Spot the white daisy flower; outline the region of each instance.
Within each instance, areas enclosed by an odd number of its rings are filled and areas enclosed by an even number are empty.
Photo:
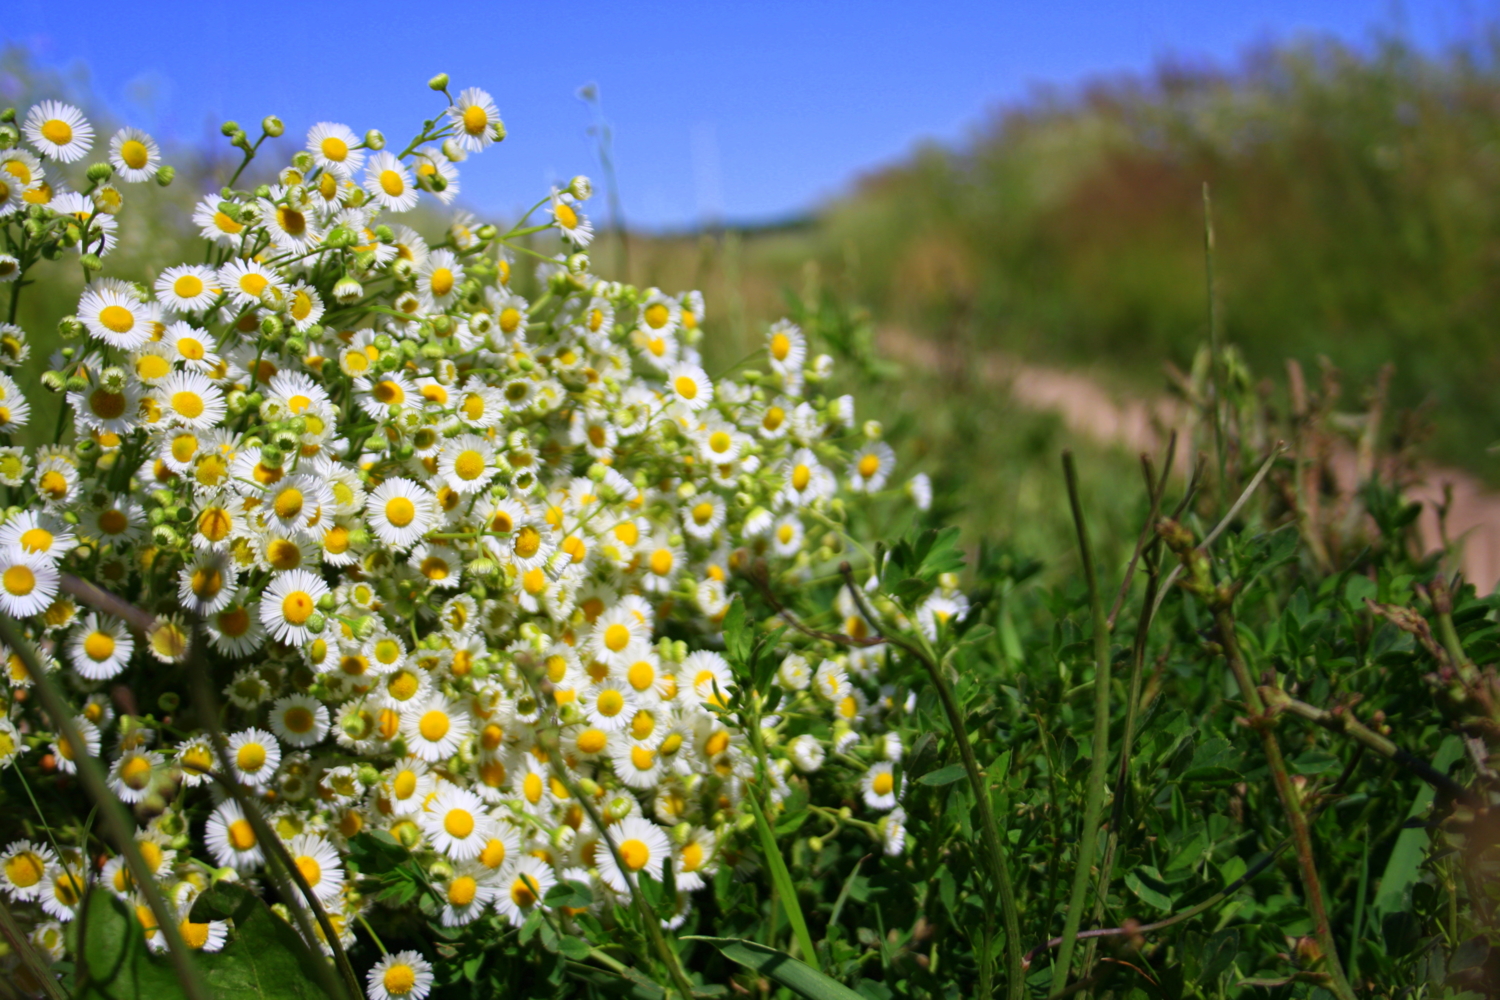
[[[664,863],[671,854],[671,845],[666,833],[659,826],[639,816],[629,816],[610,828],[609,834],[614,842],[625,870],[615,860],[614,853],[602,848],[596,853],[600,878],[617,893],[626,894],[631,890],[629,879],[644,871],[658,880],[661,876]]]
[[[425,1000],[431,990],[435,978],[431,965],[414,949],[383,955],[367,975],[367,987],[370,1000]]]
[[[235,801],[227,800],[218,806],[210,816],[205,829],[205,844],[218,865],[222,867],[231,867],[242,873],[253,871],[264,862],[263,849],[251,824]]]
[[[134,650],[134,640],[121,620],[94,612],[89,614],[72,633],[67,649],[69,660],[79,675],[89,680],[105,680],[115,676],[125,669]]]
[[[50,745],[54,755],[59,772],[67,774],[77,773],[77,751],[66,737],[58,733]],[[101,737],[98,727],[85,716],[80,715],[73,719],[85,744],[81,751],[88,757],[95,758],[99,756]]]
[[[210,308],[220,293],[217,276],[212,269],[204,265],[184,264],[165,269],[158,277],[154,286],[157,297],[163,304],[181,312],[196,312]]]
[[[551,867],[543,860],[530,856],[518,858],[508,866],[502,877],[495,903],[497,912],[515,926],[520,927],[532,911],[556,884],[556,877]]]
[[[138,299],[109,287],[89,286],[80,298],[77,316],[91,334],[110,346],[125,350],[134,349],[151,339],[151,322],[154,318],[150,309]]]
[[[419,816],[419,822],[433,847],[453,860],[462,861],[477,857],[488,839],[491,823],[482,800],[471,791],[446,784],[437,793]]]
[[[109,786],[122,801],[132,804],[145,800],[160,772],[164,759],[161,754],[139,748],[125,751],[116,762],[109,775]]]
[[[312,155],[316,165],[341,178],[351,178],[364,163],[365,151],[355,148],[363,143],[348,126],[339,123],[319,122],[308,131],[306,148]]]
[[[179,371],[167,376],[154,388],[153,397],[161,407],[162,417],[169,423],[201,429],[213,428],[221,422],[227,411],[224,395],[206,376],[197,372]]]
[[[122,180],[131,183],[138,183],[154,179],[161,164],[160,149],[154,140],[142,130],[126,126],[117,131],[111,139],[110,145],[109,160]]]
[[[893,809],[897,803],[899,788],[893,769],[894,765],[888,761],[882,761],[873,765],[866,771],[861,780],[862,793],[866,805],[873,809],[883,811]]]
[[[273,704],[270,715],[270,725],[279,740],[294,748],[306,748],[321,742],[330,729],[329,711],[321,702],[307,694],[294,693],[280,698]]]
[[[463,739],[469,735],[472,727],[469,715],[440,695],[435,693],[425,701],[411,706],[400,716],[400,729],[410,753],[428,762],[437,762],[454,754]]]
[[[217,282],[230,296],[233,303],[238,306],[255,306],[260,304],[268,290],[279,295],[285,291],[285,283],[281,277],[264,265],[256,261],[235,258],[222,265],[217,274]]]
[[[303,876],[319,901],[326,905],[335,901],[341,894],[346,879],[338,850],[327,840],[317,834],[304,833],[293,837],[286,843],[287,851],[297,869]]]
[[[253,727],[228,736],[228,751],[235,774],[240,782],[254,788],[263,788],[270,782],[281,762],[281,749],[273,734],[264,730]]]
[[[0,889],[13,900],[24,902],[39,899],[53,869],[58,864],[56,856],[49,847],[25,839],[11,842],[0,855]]]
[[[882,441],[876,441],[867,444],[857,452],[851,460],[848,471],[850,489],[856,492],[875,493],[883,489],[895,465],[895,455],[892,449]]]
[[[501,124],[500,114],[490,94],[480,88],[467,88],[460,93],[454,104],[445,111],[446,116],[455,129],[454,136],[461,149],[473,153],[481,152],[497,140],[496,127]]]
[[[29,551],[19,545],[0,547],[0,609],[13,618],[22,618],[41,613],[50,605],[58,592],[60,576],[55,564],[46,554]]]
[[[94,134],[93,128],[77,108],[54,100],[45,100],[29,110],[23,126],[23,132],[28,141],[45,156],[67,163],[71,163],[85,156],[92,145]]]
[[[787,746],[788,757],[802,773],[814,773],[821,767],[826,755],[826,749],[816,737],[810,734],[803,734],[790,741]]]
[[[381,206],[393,212],[404,212],[414,207],[418,200],[418,189],[408,168],[389,151],[380,151],[371,158],[365,172],[364,187]]]
[[[443,927],[454,927],[468,924],[479,918],[494,901],[499,891],[492,872],[477,861],[469,861],[456,867],[453,875],[440,890],[443,896],[444,906],[441,916]]]
[[[277,575],[263,594],[259,607],[261,621],[270,635],[278,641],[291,646],[303,645],[313,638],[314,634],[307,626],[323,597],[329,593],[329,588],[320,577],[306,570],[299,569]]]
[[[667,369],[668,398],[693,413],[709,405],[713,401],[714,388],[707,375],[699,365],[679,361]]]
[[[370,528],[382,542],[398,550],[405,551],[418,541],[431,527],[437,512],[436,500],[430,492],[412,480],[396,476],[383,482],[368,497],[365,507]]]

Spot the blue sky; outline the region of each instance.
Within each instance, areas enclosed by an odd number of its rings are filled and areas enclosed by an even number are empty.
[[[60,5],[50,0],[7,0],[0,39],[24,45],[40,63],[87,82],[120,118],[176,140],[200,140],[228,116],[247,124],[275,112],[287,122],[289,139],[324,117],[405,137],[443,105],[423,84],[434,72],[448,71],[456,88],[477,84],[493,93],[510,131],[507,142],[465,165],[464,201],[474,208],[502,212],[536,200],[550,183],[597,170],[587,108],[574,96],[581,83],[597,82],[613,129],[625,214],[633,225],[683,226],[711,216],[756,221],[794,214],[840,192],[857,173],[900,158],[923,140],[958,142],[996,105],[1024,97],[1034,85],[1074,85],[1092,76],[1148,69],[1159,56],[1225,63],[1254,43],[1328,33],[1358,44],[1377,26],[1398,28],[1426,48],[1467,36],[1494,0],[1426,0],[1401,7],[1388,0],[1136,0],[1109,2],[786,3],[496,3],[245,3],[216,0]]]

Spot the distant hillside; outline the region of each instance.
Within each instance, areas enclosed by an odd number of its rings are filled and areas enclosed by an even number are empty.
[[[1225,335],[1245,352],[1258,376],[1279,376],[1288,356],[1314,367],[1323,354],[1362,385],[1388,360],[1396,363],[1396,404],[1431,407],[1438,455],[1500,481],[1500,462],[1484,452],[1500,433],[1500,58],[1493,35],[1461,52],[1426,57],[1396,39],[1364,53],[1331,42],[1256,52],[1222,73],[1165,66],[1149,77],[1104,80],[1068,96],[1045,96],[998,112],[963,149],[924,149],[896,168],[869,175],[809,228],[730,236],[734,280],[721,289],[756,319],[780,310],[778,287],[800,288],[806,277],[796,261],[809,250],[822,261],[821,275],[849,288],[878,318],[956,345],[989,345],[1036,359],[1094,367],[1126,381],[1160,383],[1163,358],[1184,366],[1207,337],[1201,184],[1211,184],[1216,222],[1218,287]],[[716,245],[678,239],[641,244],[635,268],[666,283],[720,283]]]

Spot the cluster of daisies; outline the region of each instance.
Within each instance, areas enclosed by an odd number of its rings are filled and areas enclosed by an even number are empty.
[[[267,853],[243,811],[208,775],[222,760],[208,733],[175,727],[182,663],[206,664],[222,688],[230,779],[248,789],[348,944],[371,902],[346,864],[351,838],[384,830],[422,865],[446,928],[521,925],[561,879],[589,886],[600,914],[671,863],[683,921],[694,893],[734,858],[762,743],[774,800],[802,781],[829,782],[868,811],[851,821],[897,855],[904,843],[893,717],[907,710],[907,694],[884,682],[881,649],[790,639],[776,677],[782,705],[753,741],[723,709],[737,682],[720,649],[722,620],[746,570],[765,566],[776,585],[794,589],[848,556],[845,502],[862,493],[926,507],[927,479],[893,480],[894,456],[874,422],[856,424],[853,399],[822,394],[831,366],[789,321],[768,330],[762,366],[712,379],[700,364],[704,300],[600,280],[589,273],[585,177],[554,191],[507,233],[461,214],[434,242],[382,216],[458,193],[458,164],[504,136],[490,95],[469,89],[398,156],[374,133],[320,122],[273,184],[209,194],[193,215],[210,252],[140,283],[96,276],[82,294],[43,384],[66,397],[68,422],[34,448],[0,447],[0,478],[13,505],[0,526],[0,609],[23,624],[78,705],[79,747],[50,731],[20,658],[10,654],[0,698],[0,763],[46,781],[75,771],[80,754],[104,761],[114,793],[137,810],[140,846],[193,947],[214,951],[234,939],[232,926],[188,920],[193,898],[216,878],[256,881]],[[99,259],[113,246],[114,181],[161,180],[160,149],[146,134],[123,128],[82,191],[69,192],[59,168],[88,154],[95,132],[76,109],[48,101],[0,125],[0,278],[16,278],[53,243]],[[0,888],[47,956],[65,958],[64,934],[90,881],[135,905],[153,948],[164,945],[126,867],[12,809],[24,835],[0,850]],[[434,973],[420,951],[387,954],[368,974],[371,997],[425,997]],[[953,587],[934,594],[912,625],[933,633],[967,606]],[[26,429],[31,409],[16,382],[0,374],[0,425]],[[847,590],[826,616],[855,638],[870,629]],[[25,331],[0,329],[0,362],[28,356]],[[93,586],[141,609],[149,627],[121,620]],[[544,258],[521,240],[548,229],[565,252]],[[528,282],[512,265],[540,258]]]

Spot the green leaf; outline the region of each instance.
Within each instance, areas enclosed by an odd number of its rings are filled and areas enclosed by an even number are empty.
[[[81,961],[76,969],[74,1000],[135,1000],[146,996],[154,1000],[185,1000],[185,995],[166,957],[157,958],[149,953],[141,925],[123,901],[103,889],[88,892],[80,919]]]
[[[953,764],[924,774],[917,779],[918,783],[924,785],[938,787],[953,783],[965,777],[966,773],[965,768],[959,764]]]
[[[320,954],[315,955],[294,928],[271,912],[262,900],[239,884],[219,882],[204,892],[195,902],[190,918],[197,922],[226,918],[234,920],[234,936],[221,952],[200,955],[198,960],[213,1000],[330,1000],[318,984],[318,964],[328,961]]]
[[[1155,869],[1148,866],[1141,866],[1124,874],[1124,880],[1129,888],[1146,903],[1162,911],[1167,911],[1173,908],[1173,898],[1166,893],[1167,886]]]
[[[812,967],[779,950],[741,939],[685,936],[682,940],[701,940],[713,945],[727,958],[781,984],[807,1000],[861,1000],[859,994]]]
[[[554,886],[545,896],[543,902],[550,909],[564,908],[583,909],[593,904],[593,893],[579,881],[565,881]]]
[[[1400,831],[1376,892],[1374,907],[1378,914],[1389,915],[1410,909],[1412,888],[1417,882],[1430,838],[1426,829],[1411,828]],[[1458,736],[1450,735],[1444,739],[1432,763],[1435,768],[1444,773],[1463,754],[1463,742]],[[1424,817],[1436,796],[1432,786],[1424,784],[1419,787],[1408,813],[1408,819]]]
[[[410,858],[409,852],[387,832],[383,831],[361,832],[349,840],[349,859],[362,875],[382,875],[393,871]]]
[[[558,943],[559,949],[566,957],[580,961],[585,959],[589,956],[591,949],[588,943],[580,938],[569,936],[562,936]]]
[[[799,947],[810,961],[817,962],[817,957],[795,888],[788,869],[776,842],[775,834],[760,805],[755,790],[745,797],[751,807],[759,833],[766,864],[770,872],[776,893],[791,925]]]

